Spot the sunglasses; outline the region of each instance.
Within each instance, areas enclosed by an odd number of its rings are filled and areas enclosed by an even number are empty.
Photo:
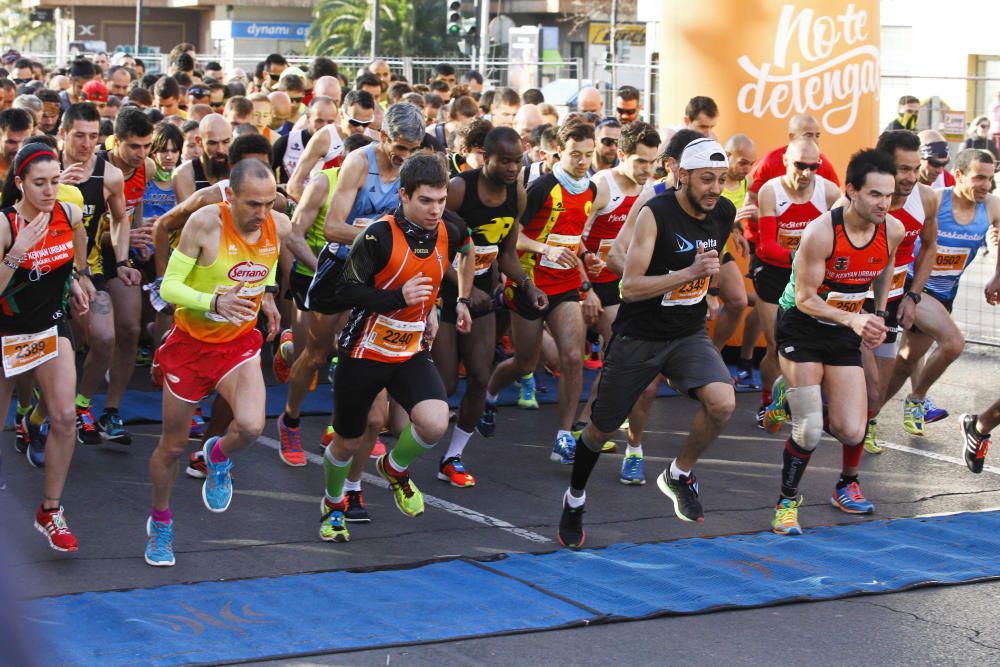
[[[822,164],[821,162],[811,163],[803,162],[799,161],[795,161],[793,164],[796,169],[800,171],[808,171],[817,172]]]
[[[602,145],[609,147],[616,146],[618,145],[618,140],[614,138],[610,137],[602,137],[601,140]]]
[[[630,115],[634,115],[638,113],[638,108],[633,109],[629,109],[617,107],[616,110],[619,115],[623,116]]]
[[[13,82],[18,85],[24,85],[29,83],[33,81],[33,79],[31,78],[12,78]]]
[[[268,73],[268,75],[272,81],[278,81],[280,78],[280,74],[278,73]]]
[[[363,127],[367,128],[371,125],[373,121],[363,121],[357,120],[351,117],[346,117],[348,123],[353,127]]]
[[[982,123],[978,125],[979,128],[988,129],[990,126],[990,124],[988,123]]]
[[[949,159],[943,159],[927,158],[928,164],[936,168],[941,168],[947,166]]]
[[[297,105],[301,104],[304,98],[303,96],[298,96],[300,97],[290,97],[290,101],[294,104]]]
[[[212,108],[217,109],[222,108],[225,106],[225,102],[210,102],[209,104]]]

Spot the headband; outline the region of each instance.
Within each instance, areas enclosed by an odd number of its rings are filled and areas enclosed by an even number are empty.
[[[38,150],[22,160],[22,161],[17,167],[15,171],[16,176],[21,177],[24,168],[33,160],[38,157],[43,155],[48,156],[54,160],[58,160],[57,155],[52,151],[48,149]]]
[[[934,157],[940,159],[949,157],[948,143],[945,141],[935,141],[921,145],[920,150],[920,156],[922,159],[926,159]]]

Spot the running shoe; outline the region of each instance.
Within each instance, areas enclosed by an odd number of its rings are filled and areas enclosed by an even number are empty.
[[[123,419],[117,410],[112,411],[106,410],[98,420],[97,424],[98,428],[104,435],[107,440],[120,444],[126,445],[130,445],[132,441],[132,436],[125,428]]]
[[[424,512],[424,502],[423,495],[412,481],[408,472],[397,475],[388,471],[385,466],[387,456],[383,455],[376,460],[376,470],[388,483],[393,493],[395,502],[398,509],[407,516],[416,517]]]
[[[460,458],[456,456],[441,461],[437,476],[439,480],[445,481],[456,487],[462,488],[475,486],[475,479],[473,475],[467,472]]]
[[[146,524],[147,540],[144,557],[147,564],[156,567],[169,567],[175,565],[175,559],[173,549],[173,521],[165,522],[156,522],[149,517]]]
[[[835,489],[831,498],[831,503],[843,511],[850,514],[870,514],[874,513],[874,505],[864,497],[857,482],[852,482],[844,486]]]
[[[750,390],[760,390],[760,385],[755,382],[752,367],[748,368],[742,368],[738,369],[736,374],[733,378],[733,384],[737,389]]]
[[[152,363],[153,355],[153,351],[149,344],[142,343],[138,347],[136,355],[136,365],[142,367],[148,366]]]
[[[328,368],[328,381],[331,386],[331,392],[334,383],[335,375],[337,366],[339,362],[339,357],[335,355],[336,356],[331,357]]]
[[[533,374],[521,378],[519,382],[520,387],[518,400],[517,402],[519,408],[526,409],[538,409],[539,405],[536,398],[536,382]]]
[[[574,463],[577,443],[576,439],[570,434],[564,433],[556,437],[556,439],[549,459],[564,465],[570,465]]]
[[[980,434],[976,427],[979,415],[971,414],[962,414],[960,420],[960,426],[963,437],[963,449],[965,462],[971,472],[978,474],[982,472],[991,442],[989,434]]]
[[[323,435],[321,439],[320,450],[323,453],[325,453],[326,449],[333,441],[335,437],[335,431],[332,425],[327,425]]]
[[[202,491],[203,502],[208,510],[218,513],[226,511],[230,505],[233,495],[233,489],[230,471],[232,467],[232,461],[228,459],[221,463],[215,463],[211,461],[210,452],[218,437],[212,437],[207,440],[202,448],[206,469],[206,477],[203,484]]]
[[[558,530],[558,538],[561,545],[567,548],[574,549],[580,549],[584,545],[585,539],[585,533],[582,523],[582,515],[585,513],[584,504],[576,508],[570,507],[564,494],[563,503],[563,507]]]
[[[935,405],[931,399],[928,397],[923,400],[924,410],[924,423],[927,424],[934,423],[948,417],[949,415],[948,411]]]
[[[46,510],[40,505],[37,511],[34,526],[40,532],[45,535],[52,549],[64,552],[74,552],[78,550],[78,542],[69,529],[64,517],[64,510],[62,506],[52,510]]]
[[[702,522],[705,518],[699,498],[699,488],[697,480],[693,473],[675,480],[670,476],[669,465],[657,479],[657,484],[662,493],[669,497],[673,501],[675,514],[679,519],[689,522]]]
[[[377,436],[371,452],[369,458],[376,459],[386,454],[386,448],[381,436]]]
[[[924,428],[925,422],[924,405],[923,401],[915,401],[907,398],[904,400],[903,413],[903,429],[912,435],[917,436],[924,436]]]
[[[286,329],[281,333],[278,344],[272,359],[272,367],[275,377],[280,384],[287,384],[290,374],[291,368],[286,359],[286,354],[291,353],[293,342],[293,336],[291,330]]]
[[[364,505],[363,492],[359,491],[347,491],[345,497],[346,507],[343,511],[346,522],[366,523],[372,521]]]
[[[207,468],[205,462],[204,453],[203,449],[190,453],[189,462],[185,470],[185,474],[190,477],[196,479],[205,479],[207,475]]]
[[[30,412],[24,415],[16,414],[15,437],[15,449],[17,453],[23,454],[27,449],[30,438],[27,426],[29,419]]]
[[[644,485],[646,482],[644,475],[644,458],[640,455],[635,454],[628,455],[624,458],[619,482],[628,485]]]
[[[27,422],[29,441],[25,451],[26,456],[29,464],[36,468],[44,468],[45,462],[45,447],[49,430],[49,424],[47,421],[39,426],[34,426]]]
[[[577,443],[581,442],[582,433],[586,426],[586,422],[578,422],[574,424],[571,434]],[[610,453],[616,451],[617,444],[613,441],[609,440],[603,443],[601,450],[602,453]]]
[[[84,408],[76,407],[77,437],[77,442],[81,444],[90,445],[96,445],[101,443],[101,437],[96,427],[94,419],[89,408]]]
[[[192,418],[189,434],[190,439],[200,440],[204,436],[205,423],[201,407],[198,406]]]
[[[279,456],[285,464],[294,467],[301,467],[307,464],[305,453],[302,447],[301,440],[301,427],[289,427],[285,425],[284,418],[284,413],[277,420],[277,426],[279,433],[280,445]]]
[[[492,438],[496,429],[496,424],[495,417],[497,405],[487,400],[483,414],[480,418],[475,429],[485,438]]]
[[[878,444],[877,437],[877,419],[869,419],[867,428],[863,445],[866,452],[876,455],[883,453],[883,448]]]
[[[775,433],[779,431],[782,424],[790,420],[790,413],[787,401],[786,388],[783,376],[779,376],[772,385],[772,401],[766,406],[763,418],[763,428],[771,433]]]
[[[321,510],[322,514],[319,535],[321,540],[331,542],[349,542],[350,535],[346,525],[346,520],[344,511],[346,507],[346,502],[342,501],[337,507],[330,507],[324,498],[321,502]]]
[[[765,429],[765,417],[767,412],[768,406],[767,404],[761,404],[758,409],[755,416],[755,424],[758,429]]]
[[[773,532],[780,535],[801,535],[803,531],[798,521],[797,513],[804,500],[802,496],[796,499],[782,498],[776,507],[772,527]]]

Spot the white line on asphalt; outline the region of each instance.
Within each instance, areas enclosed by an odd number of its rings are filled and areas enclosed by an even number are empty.
[[[933,459],[958,465],[965,467],[966,465],[964,460],[957,457],[950,456],[931,451],[923,450],[880,440],[879,444],[884,447]],[[1000,474],[1000,467],[988,465],[984,465],[983,471],[995,474]]]
[[[518,527],[508,522],[476,511],[425,493],[424,498],[425,504],[445,511],[483,525],[498,528],[526,540],[537,543],[551,543],[551,539],[523,528]],[[362,481],[383,488],[388,488],[388,483],[379,476],[363,472]],[[278,440],[265,436],[259,436],[257,442],[277,451],[281,448]],[[315,464],[322,465],[323,461],[322,456],[311,452],[305,452],[307,460]]]

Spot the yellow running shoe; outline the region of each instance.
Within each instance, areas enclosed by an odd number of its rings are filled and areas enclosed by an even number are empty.
[[[319,533],[320,538],[324,541],[333,542],[346,542],[350,540],[350,535],[346,525],[344,511],[347,506],[346,501],[342,501],[338,506],[334,507],[329,506],[325,497],[321,500],[321,509],[322,515]]]
[[[804,498],[801,496],[797,499],[782,498],[776,507],[775,515],[772,525],[773,532],[780,535],[799,535],[803,532],[797,518],[797,512],[799,507],[804,502]]]
[[[412,481],[408,472],[399,475],[386,471],[386,455],[382,455],[376,461],[376,470],[388,483],[394,495],[394,499],[398,509],[407,516],[416,517],[424,512],[424,502],[423,495]]]
[[[609,440],[602,444],[601,452],[606,453],[615,452],[617,446],[614,441]],[[578,444],[583,442],[581,440],[583,429],[570,432],[571,434]]]
[[[864,450],[870,454],[878,455],[882,453],[883,449],[878,443],[876,434],[877,428],[877,420],[874,419],[869,420],[863,445],[864,445]]]
[[[924,436],[924,426],[925,422],[924,407],[924,402],[921,400],[912,400],[907,397],[904,401],[903,412],[903,420],[902,425],[905,431],[915,436]]]

